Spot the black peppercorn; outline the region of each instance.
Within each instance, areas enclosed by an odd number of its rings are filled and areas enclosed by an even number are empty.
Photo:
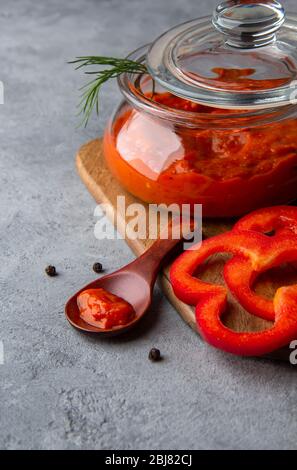
[[[161,360],[161,355],[160,350],[156,348],[152,348],[149,353],[149,354],[148,358],[152,361],[157,361]]]
[[[94,272],[99,273],[101,273],[103,271],[103,267],[101,263],[97,262],[95,264],[94,262],[93,268]]]
[[[53,277],[57,275],[56,269],[55,266],[50,265],[45,268],[45,270],[46,274],[51,277]]]

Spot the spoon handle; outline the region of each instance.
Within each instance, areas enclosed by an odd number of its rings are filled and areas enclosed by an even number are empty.
[[[161,233],[159,238],[154,242],[150,248],[134,261],[127,266],[127,270],[131,270],[139,274],[144,278],[153,286],[156,280],[161,264],[166,256],[185,236],[183,229],[184,224],[187,223],[188,234],[195,226],[194,220],[184,220],[181,222],[179,217],[173,219],[167,228]]]

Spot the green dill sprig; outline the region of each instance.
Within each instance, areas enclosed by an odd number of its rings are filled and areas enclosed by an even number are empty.
[[[82,91],[81,100],[78,106],[79,108],[79,115],[83,115],[82,125],[86,127],[93,111],[95,109],[98,116],[99,113],[99,93],[103,84],[109,80],[117,77],[124,73],[132,73],[139,74],[148,73],[146,66],[142,63],[126,59],[98,56],[87,56],[85,57],[78,57],[74,60],[68,63],[76,65],[75,70],[86,68],[97,65],[104,68],[94,71],[85,70],[85,74],[90,75],[97,75],[94,79],[85,84],[81,89]]]

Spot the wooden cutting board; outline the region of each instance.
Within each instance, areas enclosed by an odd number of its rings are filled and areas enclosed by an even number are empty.
[[[148,212],[148,206],[124,190],[111,174],[106,166],[102,150],[102,139],[97,139],[89,142],[81,147],[76,158],[77,170],[82,180],[98,204],[103,202],[106,215],[115,223],[116,227],[136,255],[142,254],[155,241],[148,238],[143,240],[139,239],[135,240],[131,239],[125,235],[128,218],[124,214],[116,212],[118,196],[124,195],[126,199],[126,206],[136,202],[141,203]],[[248,314],[230,294],[229,307],[224,317],[224,323],[236,331],[257,331],[268,327],[271,323]],[[297,283],[297,270],[290,266],[285,266],[260,276],[255,286],[256,292],[271,299],[277,288],[283,285],[293,284]],[[160,276],[161,285],[165,294],[180,315],[191,328],[197,332],[195,319],[194,308],[183,303],[174,294],[169,279],[169,266],[166,266]],[[203,272],[199,273],[199,277],[204,280],[216,284],[223,284],[222,269],[227,257],[223,255],[216,255],[209,260]],[[203,234],[205,238],[218,234],[230,229],[234,223],[234,220],[217,220],[203,220]],[[289,361],[290,348],[285,348],[269,355],[269,358],[279,359]]]

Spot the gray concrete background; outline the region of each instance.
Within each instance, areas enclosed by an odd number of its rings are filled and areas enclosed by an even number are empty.
[[[0,339],[4,343],[5,362],[0,368],[0,447],[6,449],[245,449],[296,449],[297,421],[296,372],[293,367],[267,361],[232,357],[207,346],[185,324],[157,289],[153,307],[144,324],[128,336],[108,341],[80,334],[68,326],[63,313],[64,301],[78,288],[94,278],[92,264],[99,259],[109,273],[134,257],[123,241],[97,241],[93,236],[95,204],[75,173],[74,154],[81,144],[101,133],[107,118],[120,97],[115,85],[106,87],[102,101],[100,121],[93,119],[87,130],[76,128],[75,106],[82,77],[65,62],[80,54],[109,54],[122,56],[178,22],[209,13],[218,1],[176,0],[58,0],[42,1],[24,0],[0,1],[0,77],[5,87],[5,104],[0,106],[1,134],[0,169],[1,186],[0,211],[0,282],[1,316]],[[166,359],[154,365],[146,359],[151,346],[159,346]],[[49,263],[56,265],[60,275],[52,279],[44,275],[44,267]],[[297,11],[295,0],[284,3]]]

